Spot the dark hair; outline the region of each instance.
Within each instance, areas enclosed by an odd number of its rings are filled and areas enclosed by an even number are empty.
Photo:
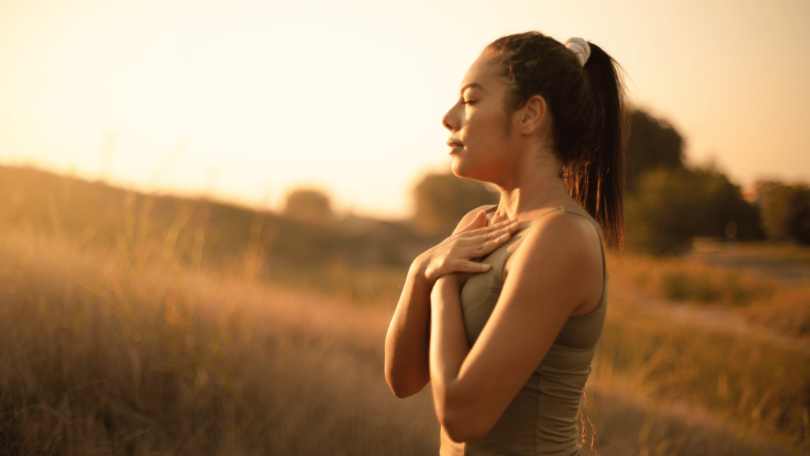
[[[624,243],[623,198],[624,178],[624,150],[628,127],[624,104],[624,92],[619,65],[597,45],[590,43],[590,56],[583,68],[574,53],[559,42],[538,32],[534,31],[501,37],[486,47],[490,60],[501,68],[501,74],[510,80],[512,86],[505,101],[507,114],[519,109],[534,95],[541,95],[546,101],[552,118],[553,151],[563,164],[562,176],[571,195],[600,225],[609,244],[621,250]]]

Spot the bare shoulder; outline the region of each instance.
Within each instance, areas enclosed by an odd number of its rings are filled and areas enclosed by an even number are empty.
[[[601,259],[601,245],[600,234],[590,220],[579,214],[575,214],[568,211],[561,211],[549,215],[537,221],[537,226],[533,227],[527,234],[526,243],[533,245],[537,248],[548,248],[552,247],[575,255],[596,252]]]
[[[453,234],[459,232],[462,228],[470,223],[474,218],[479,211],[485,211],[489,210],[494,207],[497,207],[497,203],[493,205],[486,205],[480,206],[470,211],[462,217],[453,232]]]
[[[530,227],[521,245],[509,259],[506,268],[508,275],[524,276],[529,275],[536,278],[547,275],[550,282],[558,284],[567,288],[580,290],[585,293],[578,298],[589,302],[593,296],[601,295],[603,267],[600,234],[591,221],[580,215],[561,211],[544,217],[536,222],[536,226]]]

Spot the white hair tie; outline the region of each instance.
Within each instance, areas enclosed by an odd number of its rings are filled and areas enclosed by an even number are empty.
[[[588,59],[590,55],[590,47],[587,41],[581,38],[576,37],[572,37],[565,42],[565,46],[575,54],[581,66],[584,66]]]

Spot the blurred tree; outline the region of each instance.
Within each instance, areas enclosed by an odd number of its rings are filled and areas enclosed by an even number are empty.
[[[653,117],[642,110],[634,110],[630,113],[631,127],[626,149],[626,186],[628,193],[634,192],[641,175],[646,171],[658,168],[675,169],[680,169],[684,168],[683,146],[684,142],[680,134],[667,122]]]
[[[757,197],[763,221],[763,227],[768,238],[772,240],[787,240],[787,233],[783,231],[786,211],[786,204],[788,198],[792,192],[792,188],[782,182],[766,180],[756,182],[756,189]]]
[[[331,206],[331,201],[328,195],[322,191],[314,189],[295,189],[287,194],[285,209],[284,208],[283,214],[289,217],[304,221],[321,224],[334,222],[335,218]]]
[[[810,189],[805,185],[790,185],[777,181],[758,181],[756,185],[758,200],[766,233],[769,239],[781,241],[791,240],[803,244],[810,244]]]
[[[627,234],[627,249],[657,255],[682,253],[689,248],[691,241],[691,228],[689,220],[684,214],[689,212],[691,198],[680,189],[685,176],[685,170],[670,171],[663,168],[647,172],[639,179],[637,191],[625,198],[625,223]]]
[[[414,195],[416,206],[416,213],[413,219],[414,226],[424,235],[450,234],[461,218],[469,211],[479,206],[489,204],[497,204],[500,198],[499,194],[488,189],[483,183],[472,180],[459,178],[449,172],[448,174],[428,174],[414,188]]]
[[[713,167],[707,168],[696,168],[687,170],[692,176],[686,184],[692,187],[697,199],[693,236],[726,237],[733,231],[733,237],[742,240],[762,239],[764,235],[762,228],[761,218],[757,207],[743,198],[740,187],[730,181],[726,175]]]
[[[786,225],[786,230],[791,239],[799,244],[810,245],[810,188],[803,186],[798,186],[795,190],[789,197],[786,205],[787,207],[785,219]]]
[[[788,219],[789,215],[789,201],[795,199],[792,204],[795,206],[800,203],[800,197],[795,197],[792,195],[804,187],[788,185],[782,182],[771,180],[765,180],[756,182],[756,188],[757,196],[763,220],[763,224],[768,238],[773,240],[784,241],[791,240],[793,237]],[[796,212],[796,207],[792,212]]]
[[[729,234],[740,240],[762,238],[759,216],[756,207],[744,200],[739,187],[730,182],[724,174],[713,168],[679,169],[666,169],[660,168],[643,173],[639,180],[637,191],[626,199],[627,244],[630,249],[656,255],[683,253],[690,248],[693,236],[725,237]]]

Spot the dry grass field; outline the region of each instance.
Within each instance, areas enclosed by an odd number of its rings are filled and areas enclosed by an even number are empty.
[[[360,310],[348,301],[256,283],[241,274],[187,270],[170,261],[149,261],[142,267],[114,256],[77,251],[67,243],[26,233],[3,231],[0,246],[0,288],[2,295],[0,339],[0,451],[13,454],[417,454],[430,452],[433,428],[427,396],[418,401],[399,402],[387,389],[382,375],[381,348],[388,317],[386,308]]]
[[[404,276],[404,269],[357,267],[337,261],[321,267],[279,273],[255,247],[230,257],[210,258],[193,254],[195,230],[181,243],[170,229],[157,238],[138,238],[123,228],[115,243],[103,244],[17,219],[0,219],[0,454],[83,455],[88,454],[437,455],[438,429],[428,389],[403,401],[392,395],[383,378],[383,340]],[[608,317],[582,409],[583,454],[620,455],[783,455],[810,454],[810,283],[769,278],[695,258],[653,259],[629,255],[609,257],[610,280]],[[138,215],[126,223],[139,226]]]

